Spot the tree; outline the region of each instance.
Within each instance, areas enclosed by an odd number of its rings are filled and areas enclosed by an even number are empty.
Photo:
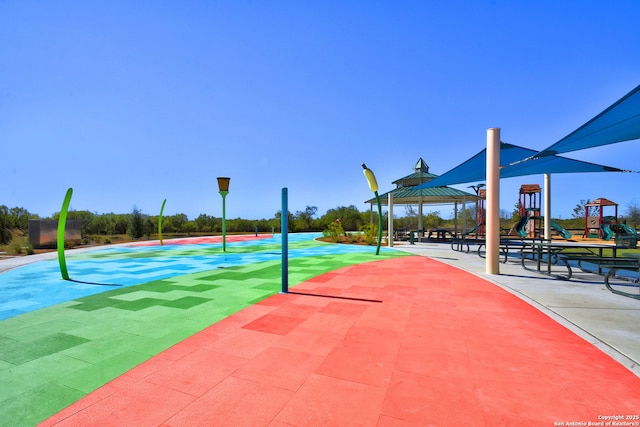
[[[424,216],[423,222],[423,226],[426,228],[438,228],[442,225],[443,221],[443,220],[440,216],[440,212],[438,211],[431,211],[433,212],[429,212],[426,216]]]
[[[287,218],[288,224],[288,230],[286,231],[291,232],[292,230],[292,225],[295,220],[295,218],[293,214],[289,211],[288,212],[288,220]],[[280,228],[281,224],[282,215],[282,211],[280,210],[275,213],[275,218],[276,218],[278,222],[278,226],[274,228]]]
[[[98,234],[92,229],[91,225],[95,220],[96,215],[90,211],[83,210],[79,211],[69,211],[67,216],[67,220],[77,220],[81,221],[81,233],[82,237],[86,237],[90,234]]]
[[[591,202],[588,198],[587,200],[580,200],[580,203],[576,205],[573,210],[572,216],[575,218],[584,218],[585,216],[585,205]]]
[[[627,206],[626,214],[627,220],[627,224],[633,227],[637,227],[640,223],[640,207],[634,198]]]
[[[333,209],[328,210],[326,214],[321,219],[321,224],[323,228],[328,227],[330,223],[339,218],[344,229],[350,231],[359,230],[360,227],[364,222],[360,213],[354,204],[347,207],[343,206]]]
[[[199,232],[212,232],[215,226],[216,220],[215,218],[206,214],[201,214],[194,220],[195,224],[195,230]]]
[[[138,239],[144,236],[145,232],[145,225],[144,216],[140,210],[135,206],[134,207],[131,213],[129,225],[128,233],[133,239]]]
[[[150,217],[146,216],[146,217],[143,221],[143,232],[144,236],[148,239],[150,239],[151,235],[157,230],[157,222],[155,225],[153,221],[152,221]]]
[[[12,227],[11,220],[9,215],[9,211],[8,207],[4,205],[0,205],[0,244],[5,244],[10,242],[12,235],[11,231]]]
[[[114,220],[115,220],[114,234],[120,235],[121,234],[126,234],[127,232],[128,227],[129,223],[129,215],[127,214],[115,214]]]
[[[400,224],[398,224],[400,228],[415,229],[417,228],[417,223],[418,213],[416,209],[413,205],[405,205],[405,214],[404,218],[401,218]]]
[[[298,211],[296,214],[301,226],[299,228],[305,231],[309,231],[311,228],[313,217],[316,213],[318,208],[315,206],[307,206],[303,212]]]
[[[9,216],[11,217],[12,223],[13,228],[16,228],[22,231],[28,231],[28,220],[34,216],[29,213],[26,209],[19,207],[14,207],[9,210]]]

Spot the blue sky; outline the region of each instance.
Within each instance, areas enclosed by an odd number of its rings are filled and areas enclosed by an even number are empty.
[[[533,149],[542,149],[559,140],[640,84],[640,32],[637,27],[639,1],[296,1],[111,1],[105,2],[0,0],[0,204],[22,207],[44,217],[59,211],[67,187],[75,188],[71,208],[102,213],[128,213],[136,206],[147,214],[157,214],[166,197],[165,216],[183,212],[193,219],[200,213],[222,216],[216,176],[231,176],[227,218],[271,218],[280,208],[281,187],[288,187],[291,212],[317,205],[319,215],[336,206],[354,205],[364,212],[370,193],[360,165],[365,162],[375,173],[382,192],[392,189],[391,182],[412,172],[412,167],[421,156],[434,174],[441,174],[485,148],[487,128],[500,127],[503,141]],[[620,204],[621,212],[635,200],[640,174],[606,174],[553,175],[552,216],[568,218],[580,200],[606,197]],[[634,141],[573,153],[566,156],[626,169],[639,170],[640,144]],[[542,175],[502,180],[501,208],[511,210],[517,202],[520,184],[543,183]],[[425,207],[426,212],[436,210],[446,217],[450,207]]]

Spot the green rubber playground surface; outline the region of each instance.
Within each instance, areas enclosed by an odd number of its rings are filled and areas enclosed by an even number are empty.
[[[281,260],[261,260],[260,253],[267,259],[272,258],[278,246],[268,242],[245,243],[223,255],[207,245],[184,245],[171,253],[171,265],[179,265],[181,255],[190,266],[197,262],[197,257],[234,257],[251,256],[251,263],[236,262],[211,269],[115,288],[101,288],[99,292],[22,314],[0,321],[0,391],[1,425],[35,425],[108,382],[166,349],[217,322],[280,291],[281,287]],[[372,247],[364,247],[344,252],[340,247],[307,239],[289,245],[294,257],[289,259],[289,287],[317,276],[350,265],[408,255],[400,251],[384,250],[377,257]],[[135,259],[151,259],[161,263],[171,249],[163,248],[143,248],[138,252],[116,251],[88,253],[69,261],[72,277],[84,268],[82,262],[98,263],[102,260]],[[118,277],[119,271],[112,271],[113,277]]]

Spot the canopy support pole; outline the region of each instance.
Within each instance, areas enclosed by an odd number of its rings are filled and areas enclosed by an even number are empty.
[[[500,238],[499,215],[500,167],[500,128],[491,128],[487,130],[486,174],[486,200],[487,204],[486,211],[486,274],[499,274],[499,252]]]
[[[544,234],[544,238],[551,241],[551,203],[550,199],[551,189],[551,177],[549,173],[545,173],[544,176]]]

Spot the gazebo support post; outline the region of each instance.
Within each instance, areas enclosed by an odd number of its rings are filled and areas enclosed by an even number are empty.
[[[454,232],[457,234],[459,218],[458,213],[458,202],[454,202]]]
[[[388,195],[388,247],[393,247],[393,235],[394,231],[393,224],[393,196],[391,192]]]
[[[418,227],[417,225],[418,230],[423,230],[423,206],[422,197],[419,197],[418,206]]]

